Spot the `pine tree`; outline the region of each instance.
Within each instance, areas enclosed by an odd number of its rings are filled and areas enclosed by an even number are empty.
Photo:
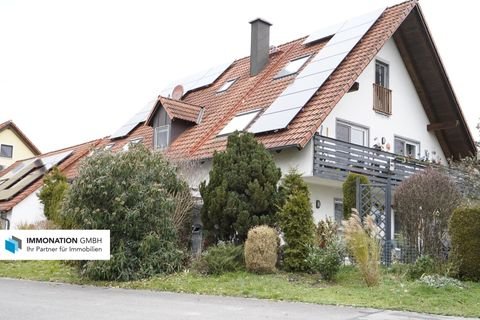
[[[53,222],[58,225],[60,225],[59,216],[59,211],[66,192],[69,186],[66,176],[55,166],[44,178],[43,182],[43,186],[41,190],[38,195],[41,203],[44,205],[44,213],[47,219]]]
[[[284,269],[291,271],[306,271],[306,260],[309,247],[314,244],[315,236],[315,226],[313,216],[313,212],[310,201],[308,187],[299,173],[295,170],[291,170],[285,177],[280,188],[284,201],[278,216],[281,229],[283,231],[286,243],[286,247],[284,253]]]
[[[201,213],[203,225],[210,239],[214,241],[223,240],[235,240],[239,242],[245,242],[249,228],[263,224],[272,225],[278,196],[277,184],[281,176],[281,170],[276,167],[272,155],[265,149],[263,145],[257,142],[252,134],[237,132],[229,136],[226,151],[214,153],[212,170],[210,172],[208,185],[205,181],[200,185],[200,190],[204,203]]]

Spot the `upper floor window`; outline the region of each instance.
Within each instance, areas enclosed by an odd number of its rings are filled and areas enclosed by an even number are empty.
[[[420,143],[415,141],[398,137],[394,137],[394,150],[395,154],[396,154],[409,157],[418,159],[420,155]]]
[[[238,78],[234,78],[236,79],[231,79],[226,81],[217,91],[217,93],[220,93],[228,90],[235,82]]]
[[[0,147],[0,156],[3,157],[12,158],[13,156],[13,146],[11,145],[1,144]]]
[[[160,149],[160,150],[164,149],[169,146],[170,138],[170,125],[162,125],[164,126],[159,126],[154,128],[154,145],[155,149]]]
[[[290,61],[275,77],[275,79],[293,74],[298,72],[306,62],[309,58],[311,56],[303,56],[305,57],[298,58]]]
[[[348,122],[337,120],[336,125],[336,139],[347,142],[368,147],[369,143],[369,129],[365,127],[361,126]]]
[[[376,60],[375,65],[375,82],[376,84],[385,88],[389,88],[389,65],[383,62]]]

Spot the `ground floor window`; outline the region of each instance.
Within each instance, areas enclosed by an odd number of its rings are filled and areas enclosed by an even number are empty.
[[[342,221],[344,217],[343,216],[343,200],[339,198],[335,198],[334,201],[334,216],[335,222],[339,225],[337,226],[341,226]]]

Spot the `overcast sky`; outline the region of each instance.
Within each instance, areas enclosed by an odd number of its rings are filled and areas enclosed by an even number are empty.
[[[199,1],[85,0],[78,1],[54,0],[0,0],[0,123],[11,118],[41,150],[45,152],[109,135],[140,109],[157,96],[164,87],[175,80],[213,66],[249,55],[250,45],[250,19],[261,17],[271,22],[271,43],[277,45],[307,35],[320,28],[380,7],[395,4],[400,1],[370,0],[263,1],[259,0],[223,1],[203,0]],[[477,78],[480,73],[476,48],[480,24],[477,14],[476,1],[461,0],[453,1],[421,0],[420,4],[465,116],[477,139],[476,126],[480,113],[477,102],[478,88]]]

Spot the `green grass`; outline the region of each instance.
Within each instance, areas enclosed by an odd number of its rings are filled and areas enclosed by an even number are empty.
[[[440,314],[476,317],[480,316],[480,283],[466,282],[463,289],[451,287],[443,288],[431,288],[417,282],[407,281],[403,276],[385,271],[381,282],[379,286],[371,288],[366,287],[355,269],[348,267],[343,268],[337,277],[336,282],[330,283],[319,280],[317,276],[282,273],[267,275],[257,275],[245,272],[228,273],[218,276],[202,276],[192,272],[186,272],[165,276],[158,276],[147,280],[126,282],[94,282],[81,278],[74,268],[57,261],[17,261],[13,262],[0,262],[0,277],[5,277],[84,284],[165,291],[261,298],[279,300],[298,301],[323,304],[347,305],[421,312]]]

